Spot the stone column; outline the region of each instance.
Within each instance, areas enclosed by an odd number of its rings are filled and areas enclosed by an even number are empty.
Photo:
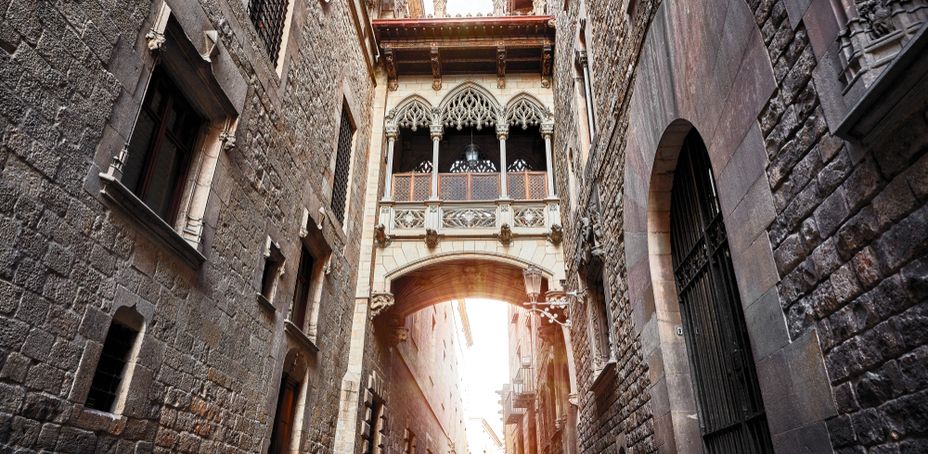
[[[552,140],[554,125],[550,123],[541,125],[541,130],[545,143],[545,163],[547,171],[546,173],[547,183],[547,198],[555,198],[556,196],[554,188],[552,149]]]
[[[431,199],[436,201],[439,197],[438,190],[439,149],[439,144],[443,134],[443,127],[440,125],[430,125],[430,134],[432,139],[433,145],[432,170]]]
[[[589,71],[588,59],[586,50],[580,50],[577,54],[578,63],[581,67],[583,75],[585,96],[585,101],[587,112],[587,118],[589,133],[591,140],[595,136],[596,130],[595,119],[590,76]]]
[[[386,200],[392,200],[392,177],[394,161],[394,151],[395,141],[398,135],[398,131],[396,127],[391,125],[388,125],[385,130],[385,134],[387,138],[388,147],[383,199]]]
[[[501,181],[500,190],[500,199],[509,199],[508,188],[508,172],[507,170],[508,164],[506,152],[506,141],[508,137],[508,125],[502,124],[497,124],[497,134],[500,144],[500,177]]]

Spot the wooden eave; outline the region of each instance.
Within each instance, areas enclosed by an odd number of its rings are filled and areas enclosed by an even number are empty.
[[[398,78],[405,75],[432,75],[434,79],[433,87],[440,88],[442,74],[498,74],[501,86],[505,83],[505,73],[538,73],[545,82],[551,73],[552,55],[555,36],[555,28],[553,18],[549,16],[508,16],[502,17],[438,18],[418,19],[395,19],[375,20],[372,24],[391,87],[395,87]]]

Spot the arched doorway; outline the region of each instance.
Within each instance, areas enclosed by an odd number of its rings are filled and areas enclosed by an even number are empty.
[[[700,135],[693,129],[686,136],[673,179],[671,195],[670,220],[671,250],[675,280],[704,443],[709,453],[773,453],[764,407],[741,303],[721,209],[708,153]]]

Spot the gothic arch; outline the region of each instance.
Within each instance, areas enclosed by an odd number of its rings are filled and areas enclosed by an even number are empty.
[[[434,123],[434,110],[430,103],[424,98],[418,95],[412,95],[402,101],[387,114],[387,123],[388,127],[399,128],[408,128],[415,132],[420,127],[428,127]]]
[[[442,124],[447,127],[454,127],[459,130],[465,127],[475,127],[479,130],[486,126],[497,125],[501,111],[499,103],[489,91],[479,85],[472,82],[466,82],[452,90],[445,96],[439,107]]]
[[[552,121],[552,113],[536,98],[528,94],[523,92],[510,99],[505,108],[504,114],[504,118],[509,127],[520,126],[525,129],[529,126],[535,126]]]

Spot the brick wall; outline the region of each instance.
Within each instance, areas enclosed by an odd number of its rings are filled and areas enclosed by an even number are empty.
[[[142,452],[259,452],[270,433],[285,345],[282,323],[290,307],[299,252],[298,231],[302,209],[327,205],[331,183],[330,160],[342,101],[336,95],[344,83],[359,111],[356,145],[368,142],[372,86],[346,4],[297,0],[288,64],[282,81],[274,73],[241,2],[169,2],[186,20],[201,19],[203,28],[220,30],[221,48],[235,72],[248,82],[234,150],[222,154],[213,182],[202,249],[206,261],[199,270],[191,270],[100,197],[98,173],[109,163],[109,152],[102,152],[112,125],[131,124],[138,106],[137,82],[147,70],[140,50],[156,9],[152,1],[120,2],[118,7],[97,1],[63,2],[17,0],[0,2],[0,174],[0,384],[0,447],[61,452]],[[303,448],[329,453],[338,406],[338,386],[346,365],[355,273],[367,148],[357,146],[347,233],[328,223],[323,230],[334,251],[330,275],[326,277],[319,322],[318,355],[311,363]],[[150,311],[141,356],[152,368],[132,398],[143,400],[123,424],[104,428],[81,418],[83,404],[68,398],[85,349],[98,345],[116,306],[127,304]],[[269,234],[280,243],[287,262],[272,316],[256,304],[265,237]],[[199,29],[186,32],[197,46],[202,40]]]

